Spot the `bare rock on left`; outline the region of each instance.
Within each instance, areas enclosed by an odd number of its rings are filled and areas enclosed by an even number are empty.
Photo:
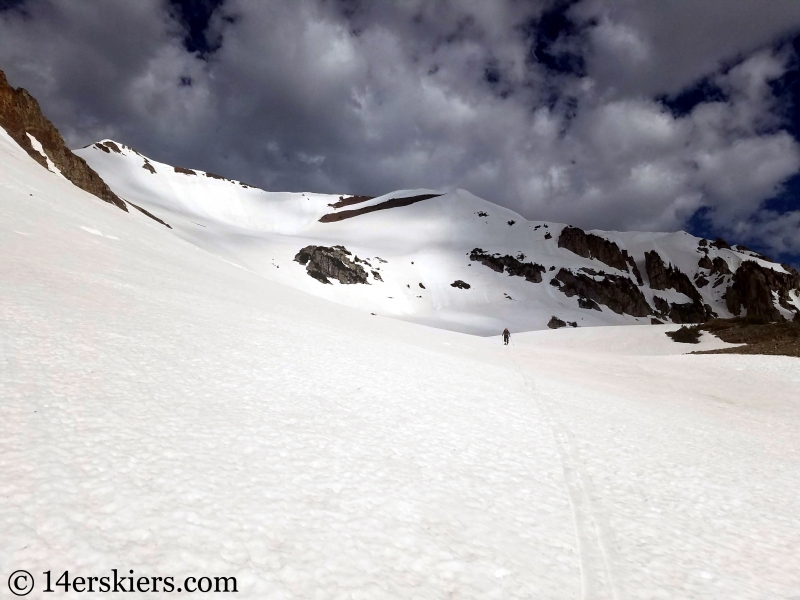
[[[9,85],[4,73],[0,70],[0,124],[15,142],[25,150],[30,156],[44,167],[48,167],[46,158],[32,145],[29,135],[38,140],[47,156],[66,178],[76,186],[127,212],[126,203],[112,191],[98,174],[81,158],[72,153],[55,127],[43,114],[37,101],[23,88],[15,89]]]

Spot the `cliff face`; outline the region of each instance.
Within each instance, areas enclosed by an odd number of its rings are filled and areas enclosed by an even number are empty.
[[[47,156],[66,178],[78,187],[127,212],[126,204],[108,187],[100,176],[81,158],[72,153],[55,127],[42,113],[37,101],[23,88],[15,89],[9,85],[4,73],[0,70],[0,124],[6,131],[30,156],[44,167],[48,169],[47,160],[33,145],[29,135],[38,140]]]
[[[725,298],[728,310],[735,315],[739,316],[744,308],[747,312],[747,316],[770,321],[783,321],[784,317],[774,305],[774,298],[776,295],[780,305],[788,310],[796,310],[790,305],[789,298],[790,292],[800,289],[800,274],[787,265],[783,266],[789,273],[780,273],[772,269],[765,268],[753,261],[745,261],[734,274],[733,281],[726,293]],[[794,314],[800,315],[800,311]]]
[[[667,304],[665,300],[658,298],[656,303],[663,316],[667,316],[675,323],[702,323],[714,316],[713,309],[704,303],[701,295],[688,276],[677,268],[670,264],[666,264],[658,253],[654,250],[645,253],[646,269],[651,289],[656,290],[663,290],[672,289],[685,295],[690,298],[693,302],[681,304],[675,303]],[[707,281],[701,285],[707,285]]]
[[[544,266],[534,263],[528,262],[524,262],[519,258],[515,258],[509,255],[502,256],[498,255],[490,255],[479,248],[474,248],[470,254],[470,260],[478,262],[500,273],[506,272],[511,276],[523,277],[528,281],[534,283],[538,283],[542,282],[542,275],[546,270]]]
[[[306,266],[307,273],[312,277],[325,284],[330,284],[329,278],[336,279],[342,284],[369,284],[367,273],[363,267],[350,258],[353,254],[343,246],[326,247],[320,246],[306,246],[297,253],[294,260],[302,265]],[[355,260],[361,262],[356,256]]]
[[[562,231],[558,240],[558,247],[566,249],[584,258],[596,259],[611,267],[624,271],[630,271],[636,278],[638,285],[643,285],[641,275],[633,259],[626,250],[621,250],[616,243],[591,233],[588,234],[578,227],[567,226]]]
[[[561,268],[555,278],[551,281],[551,285],[557,288],[568,297],[579,296],[579,305],[583,308],[597,310],[595,303],[604,305],[617,314],[625,314],[637,317],[644,317],[650,315],[652,311],[644,295],[629,277],[615,275],[583,269],[584,272],[573,272],[568,269]]]
[[[698,291],[692,283],[688,276],[672,265],[667,265],[656,251],[645,252],[646,267],[651,289],[656,290],[662,290],[673,289],[687,296],[694,301],[698,302],[702,300]]]

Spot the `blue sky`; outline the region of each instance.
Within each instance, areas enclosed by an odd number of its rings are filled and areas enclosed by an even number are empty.
[[[794,1],[708,0],[692,3],[675,0],[510,0],[482,3],[465,0],[408,0],[386,4],[353,0],[152,0],[91,2],[87,0],[0,0],[0,65],[14,85],[28,87],[71,144],[79,146],[104,137],[116,138],[161,161],[219,172],[270,189],[377,194],[400,188],[464,188],[532,218],[568,222],[585,228],[659,230],[685,229],[707,237],[721,236],[796,265],[800,262],[800,67],[800,3]]]

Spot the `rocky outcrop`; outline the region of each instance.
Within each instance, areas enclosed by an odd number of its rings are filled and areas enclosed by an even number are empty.
[[[685,295],[692,300],[688,303],[671,303],[668,312],[661,303],[667,304],[665,300],[659,298],[655,300],[657,309],[676,323],[702,323],[715,315],[710,307],[704,303],[701,295],[687,275],[671,264],[667,265],[657,252],[653,250],[645,253],[645,263],[651,289],[656,290],[663,290],[672,289]],[[705,284],[709,283],[706,279]]]
[[[702,257],[701,257],[698,263],[698,267],[704,269],[710,270],[713,266],[713,264],[710,258],[706,255]]]
[[[424,194],[410,197],[395,198],[373,205],[356,209],[347,210],[326,214],[319,219],[319,222],[325,223],[336,222],[346,219],[355,217],[377,211],[407,206],[419,202],[440,196],[442,194]]]
[[[592,310],[601,311],[601,309],[597,303],[591,299],[582,296],[578,298],[578,302],[579,308]]]
[[[536,263],[522,261],[509,255],[501,256],[499,254],[491,255],[479,248],[474,248],[469,255],[471,261],[479,262],[497,272],[501,273],[505,272],[512,276],[524,277],[528,281],[534,283],[540,283],[542,280],[542,274],[546,271],[545,267]]]
[[[602,272],[590,275],[561,268],[551,283],[568,297],[578,296],[606,306],[617,314],[626,314],[636,317],[643,317],[651,314],[652,310],[641,291],[632,280],[625,276],[613,275]]]
[[[547,326],[552,329],[556,329],[565,327],[569,326],[574,328],[578,327],[577,322],[566,322],[556,317],[557,316],[552,316]]]
[[[359,195],[355,195],[350,197],[340,196],[338,202],[333,203],[327,205],[336,209],[337,209],[375,199],[371,196]]]
[[[665,264],[658,253],[654,250],[645,253],[645,260],[646,270],[649,280],[651,289],[656,290],[662,290],[673,289],[685,295],[694,301],[702,301],[702,297],[687,275],[672,265]]]
[[[701,302],[679,303],[671,303],[668,315],[671,320],[675,323],[681,324],[688,323],[703,323],[716,316],[710,306]]]
[[[711,243],[711,246],[716,248],[719,249],[731,249],[730,245],[722,238],[720,237],[715,240],[715,241]]]
[[[450,284],[450,286],[455,288],[462,289],[469,289],[471,288],[470,284],[467,283],[461,280],[457,280]]]
[[[320,246],[306,246],[298,252],[294,259],[298,263],[305,265],[308,275],[325,284],[331,284],[329,278],[338,280],[341,284],[368,284],[368,275],[364,268],[349,258],[352,254],[343,246],[324,247]]]
[[[719,275],[727,275],[732,274],[727,262],[723,258],[718,256],[713,259],[712,265],[710,269],[710,275],[718,274]]]
[[[789,266],[786,273],[780,273],[772,269],[763,267],[754,261],[744,261],[733,275],[733,280],[725,295],[726,306],[731,313],[738,317],[745,309],[748,317],[770,321],[783,321],[784,317],[774,305],[774,292],[777,296],[780,305],[789,310],[798,311],[790,302],[790,292],[794,290],[800,291],[800,274]]]
[[[64,177],[78,187],[127,212],[126,203],[111,190],[97,173],[89,167],[87,163],[69,150],[57,129],[42,113],[37,101],[23,88],[14,89],[9,85],[3,72],[0,70],[0,124],[15,142],[21,146],[30,156],[45,168],[48,168],[47,160],[32,144],[29,134],[38,140],[47,156],[60,171]]]
[[[669,302],[663,298],[657,296],[653,296],[653,301],[655,308],[659,313],[665,316],[669,315],[670,306]]]
[[[558,240],[558,247],[566,249],[584,258],[595,259],[611,267],[624,271],[630,271],[636,277],[638,285],[643,285],[642,277],[633,259],[626,250],[621,250],[616,243],[591,233],[587,233],[578,227],[567,226],[562,231]]]

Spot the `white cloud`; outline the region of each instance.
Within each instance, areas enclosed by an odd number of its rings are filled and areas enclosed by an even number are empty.
[[[13,83],[29,87],[71,142],[83,144],[100,137],[116,137],[163,161],[215,171],[270,188],[376,194],[403,187],[464,188],[533,217],[565,221],[594,229],[678,229],[701,206],[718,227],[751,235],[770,232],[772,214],[759,211],[759,204],[800,168],[800,145],[780,128],[785,109],[768,83],[788,70],[792,57],[764,46],[800,26],[800,3],[775,0],[768,11],[749,0],[711,0],[688,3],[671,0],[581,0],[569,12],[586,27],[578,37],[559,39],[560,47],[584,53],[586,76],[554,73],[530,60],[532,23],[552,2],[413,1],[398,3],[340,3],[336,1],[228,0],[211,25],[224,42],[207,63],[182,49],[180,31],[161,2],[28,0],[29,19],[11,11],[0,13],[0,63]],[[726,101],[700,103],[687,115],[675,116],[654,98],[659,94],[675,94],[701,77],[708,77],[726,94]],[[777,232],[793,221],[775,217]],[[742,225],[758,216],[760,227]]]

